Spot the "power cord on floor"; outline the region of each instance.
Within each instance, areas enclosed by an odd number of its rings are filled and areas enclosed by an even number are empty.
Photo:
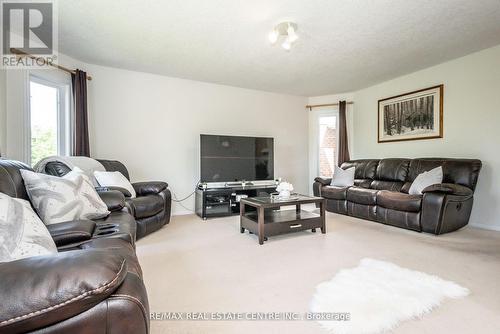
[[[188,211],[194,213],[195,211],[185,206],[182,202],[188,199],[194,195],[199,184],[201,180],[199,180],[196,184],[193,191],[189,194],[183,198],[179,199],[171,187],[170,189],[173,197],[172,201],[177,203],[182,207]]]

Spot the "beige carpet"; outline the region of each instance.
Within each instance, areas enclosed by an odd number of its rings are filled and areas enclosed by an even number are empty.
[[[470,296],[459,300],[448,300],[440,307],[422,319],[405,322],[394,333],[500,333],[500,233],[470,228],[442,236],[422,234],[340,215],[327,214],[327,234],[303,232],[270,238],[263,246],[259,246],[255,235],[239,233],[239,216],[204,221],[193,215],[173,217],[171,223],[159,231],[139,241],[137,249],[149,295],[150,309],[154,312],[306,312],[316,285],[333,277],[338,270],[356,266],[361,258],[368,257],[392,262],[400,266],[439,276],[444,279],[453,281],[471,290]],[[270,321],[264,322],[232,321],[221,322],[207,321],[151,321],[151,333],[327,333],[314,321]]]

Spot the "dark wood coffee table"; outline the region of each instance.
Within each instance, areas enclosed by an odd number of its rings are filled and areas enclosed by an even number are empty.
[[[240,232],[243,233],[247,230],[252,233],[258,235],[259,243],[261,246],[267,238],[267,237],[286,233],[309,230],[316,233],[316,228],[320,228],[322,233],[326,233],[325,216],[325,199],[320,197],[312,197],[299,194],[298,198],[284,201],[282,200],[274,200],[269,197],[254,197],[241,199],[240,204]],[[310,203],[319,204],[320,208],[320,214],[310,212],[301,210],[301,205]],[[290,206],[295,205],[295,210],[275,210],[285,206]],[[246,206],[255,207],[256,211],[246,211]]]

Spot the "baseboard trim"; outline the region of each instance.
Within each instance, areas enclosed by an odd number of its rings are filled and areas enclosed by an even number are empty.
[[[500,231],[500,226],[496,225],[483,224],[477,223],[470,223],[469,226],[481,229],[488,230],[496,231]]]
[[[170,215],[174,216],[178,216],[194,214],[192,211],[184,210],[177,210]]]

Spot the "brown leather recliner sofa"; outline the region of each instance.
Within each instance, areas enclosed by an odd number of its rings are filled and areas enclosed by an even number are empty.
[[[166,182],[156,181],[150,182],[136,182],[132,184],[137,195],[135,198],[130,198],[130,193],[124,189],[118,189],[124,193],[126,204],[131,214],[135,217],[137,224],[137,240],[153,232],[158,230],[170,221],[171,213],[171,193]],[[119,171],[130,181],[129,172],[124,164],[119,161],[97,159],[105,167],[106,171]],[[45,167],[44,172],[51,175],[59,176],[63,176],[69,172],[70,168],[61,162],[49,162]]]
[[[149,308],[146,290],[143,282],[141,269],[135,252],[136,224],[133,216],[128,213],[123,194],[117,191],[108,191],[100,194],[111,213],[107,218],[93,221],[89,220],[71,221],[49,225],[48,228],[58,248],[59,254],[33,257],[0,264],[0,333],[45,333],[98,334],[149,333]],[[12,197],[29,200],[19,169],[31,169],[22,163],[0,158],[0,191]]]
[[[379,160],[373,159],[355,160],[343,163],[340,168],[346,169],[355,166],[355,177],[354,186],[342,188],[331,186],[331,179],[317,177],[313,185],[314,195],[326,198],[326,211],[343,214],[421,232],[433,233],[437,235],[457,230],[468,224],[473,204],[473,196],[482,164],[480,160],[470,159],[424,158],[414,159],[406,159],[392,158]],[[430,186],[423,190],[423,195],[412,195],[408,194],[411,184],[420,173],[430,170],[439,166],[443,168],[443,183]]]

